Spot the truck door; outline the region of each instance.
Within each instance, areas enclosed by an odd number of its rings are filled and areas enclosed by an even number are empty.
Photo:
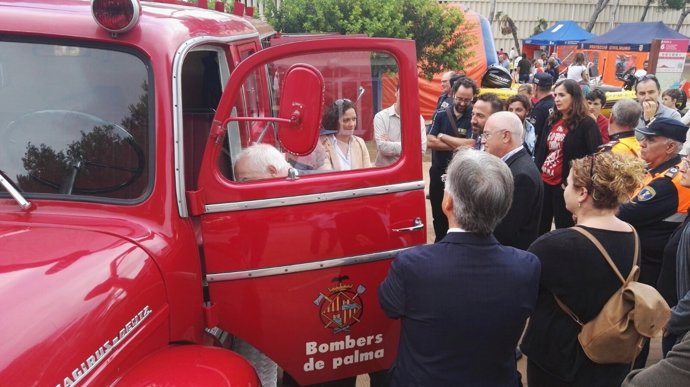
[[[277,46],[251,54],[232,71],[215,116],[194,191],[186,192],[190,215],[199,218],[208,292],[222,328],[260,349],[301,384],[311,384],[389,368],[396,355],[399,325],[385,317],[378,304],[377,289],[397,251],[426,242],[424,183],[422,177],[422,131],[417,99],[417,73],[414,42],[388,39],[336,38]],[[323,141],[336,141],[333,136],[318,136],[322,111],[347,98],[354,104],[358,122],[354,134],[364,142],[371,164],[348,171],[318,168]],[[233,170],[239,153],[256,143],[266,143],[276,147],[293,166],[290,175],[251,181],[236,181]],[[385,167],[374,166],[378,150],[374,138],[373,113],[394,103],[395,84],[389,80],[398,80],[400,87],[401,153],[397,161]],[[293,118],[297,125],[276,122],[275,117]]]

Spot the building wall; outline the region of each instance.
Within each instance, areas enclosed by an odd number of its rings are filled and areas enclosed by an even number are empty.
[[[552,26],[557,20],[572,20],[578,23],[581,27],[586,28],[597,2],[596,0],[532,0],[528,1],[512,0],[496,0],[496,12],[501,12],[510,16],[518,27],[518,39],[522,45],[522,40],[533,35],[538,20],[543,17],[547,22],[547,26]],[[646,2],[645,0],[619,0],[619,6],[614,27],[620,23],[640,21]],[[674,30],[681,12],[681,10],[661,10],[658,6],[653,4],[649,9],[644,22],[661,21]],[[612,29],[612,21],[616,0],[610,0],[606,8],[600,13],[592,32],[598,36]],[[440,3],[452,3],[464,5],[488,18],[491,5],[491,0],[467,0],[463,1],[449,0],[439,0]],[[512,35],[501,35],[497,21],[492,22],[492,28],[497,50],[501,48],[508,52],[514,45]],[[690,14],[685,20],[679,32],[690,37]]]

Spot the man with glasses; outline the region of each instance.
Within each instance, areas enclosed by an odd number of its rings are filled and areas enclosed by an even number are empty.
[[[514,182],[514,187],[512,203],[508,212],[494,230],[494,235],[501,244],[526,250],[529,246],[538,236],[540,215],[543,197],[543,185],[540,172],[529,154],[523,146],[523,124],[518,116],[510,112],[497,112],[489,117],[485,124],[482,139],[485,151],[502,159],[509,166]]]
[[[427,147],[432,150],[432,162],[429,172],[430,181],[429,190],[429,198],[432,210],[434,230],[436,235],[435,242],[440,241],[446,234],[448,227],[448,221],[441,208],[444,187],[441,177],[445,172],[448,165],[453,156],[453,151],[460,147],[473,147],[476,142],[471,126],[472,108],[472,101],[478,89],[474,81],[465,77],[457,79],[453,86],[454,103],[443,110],[439,110],[435,115],[427,137]]]
[[[452,89],[452,84],[454,79],[457,79],[457,74],[453,71],[448,71],[442,75],[441,81],[441,85],[442,93],[438,98],[436,106],[436,111],[441,109],[445,109],[449,106],[453,105],[453,101],[454,97]]]
[[[660,117],[669,118],[680,121],[681,117],[677,110],[668,108],[659,102],[660,94],[660,85],[658,79],[652,74],[647,74],[638,79],[635,88],[637,99],[643,109],[643,113],[639,121],[637,129],[642,129],[649,124],[655,119]]]
[[[643,186],[630,202],[620,206],[619,218],[633,225],[639,234],[641,247],[640,274],[639,281],[646,284],[656,287],[661,269],[664,248],[672,233],[684,221],[690,202],[690,189],[680,185],[681,175],[679,171],[681,160],[679,153],[685,139],[688,128],[677,120],[658,116],[644,129],[636,129],[642,135],[640,156],[647,164],[648,172]],[[635,363],[637,369],[645,366],[649,344],[639,355]]]

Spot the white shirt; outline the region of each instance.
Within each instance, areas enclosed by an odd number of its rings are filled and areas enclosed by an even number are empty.
[[[348,150],[346,154],[342,152],[338,143],[339,142],[336,138],[335,135],[331,135],[333,146],[335,150],[336,154],[339,159],[341,167],[341,170],[352,170],[351,163],[351,155],[352,139],[351,137],[348,143]]]
[[[505,162],[506,162],[508,158],[515,154],[524,148],[522,145],[510,151],[501,157],[501,160]]]
[[[375,115],[373,124],[375,133],[375,139],[378,151],[374,165],[379,167],[391,165],[397,161],[401,153],[401,123],[399,114],[396,112],[394,106],[391,106],[379,112]],[[420,127],[422,143],[422,155],[426,152],[427,139],[425,126],[423,117],[420,114]]]
[[[579,82],[583,80],[582,76],[583,70],[584,72],[587,68],[587,67],[583,65],[571,65],[568,67],[567,74],[567,79],[571,79],[576,81]]]

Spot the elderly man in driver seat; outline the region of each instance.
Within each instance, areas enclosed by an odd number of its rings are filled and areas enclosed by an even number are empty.
[[[235,180],[241,182],[282,177],[287,177],[291,167],[283,155],[274,146],[267,144],[254,144],[242,150],[239,155],[235,163]]]

